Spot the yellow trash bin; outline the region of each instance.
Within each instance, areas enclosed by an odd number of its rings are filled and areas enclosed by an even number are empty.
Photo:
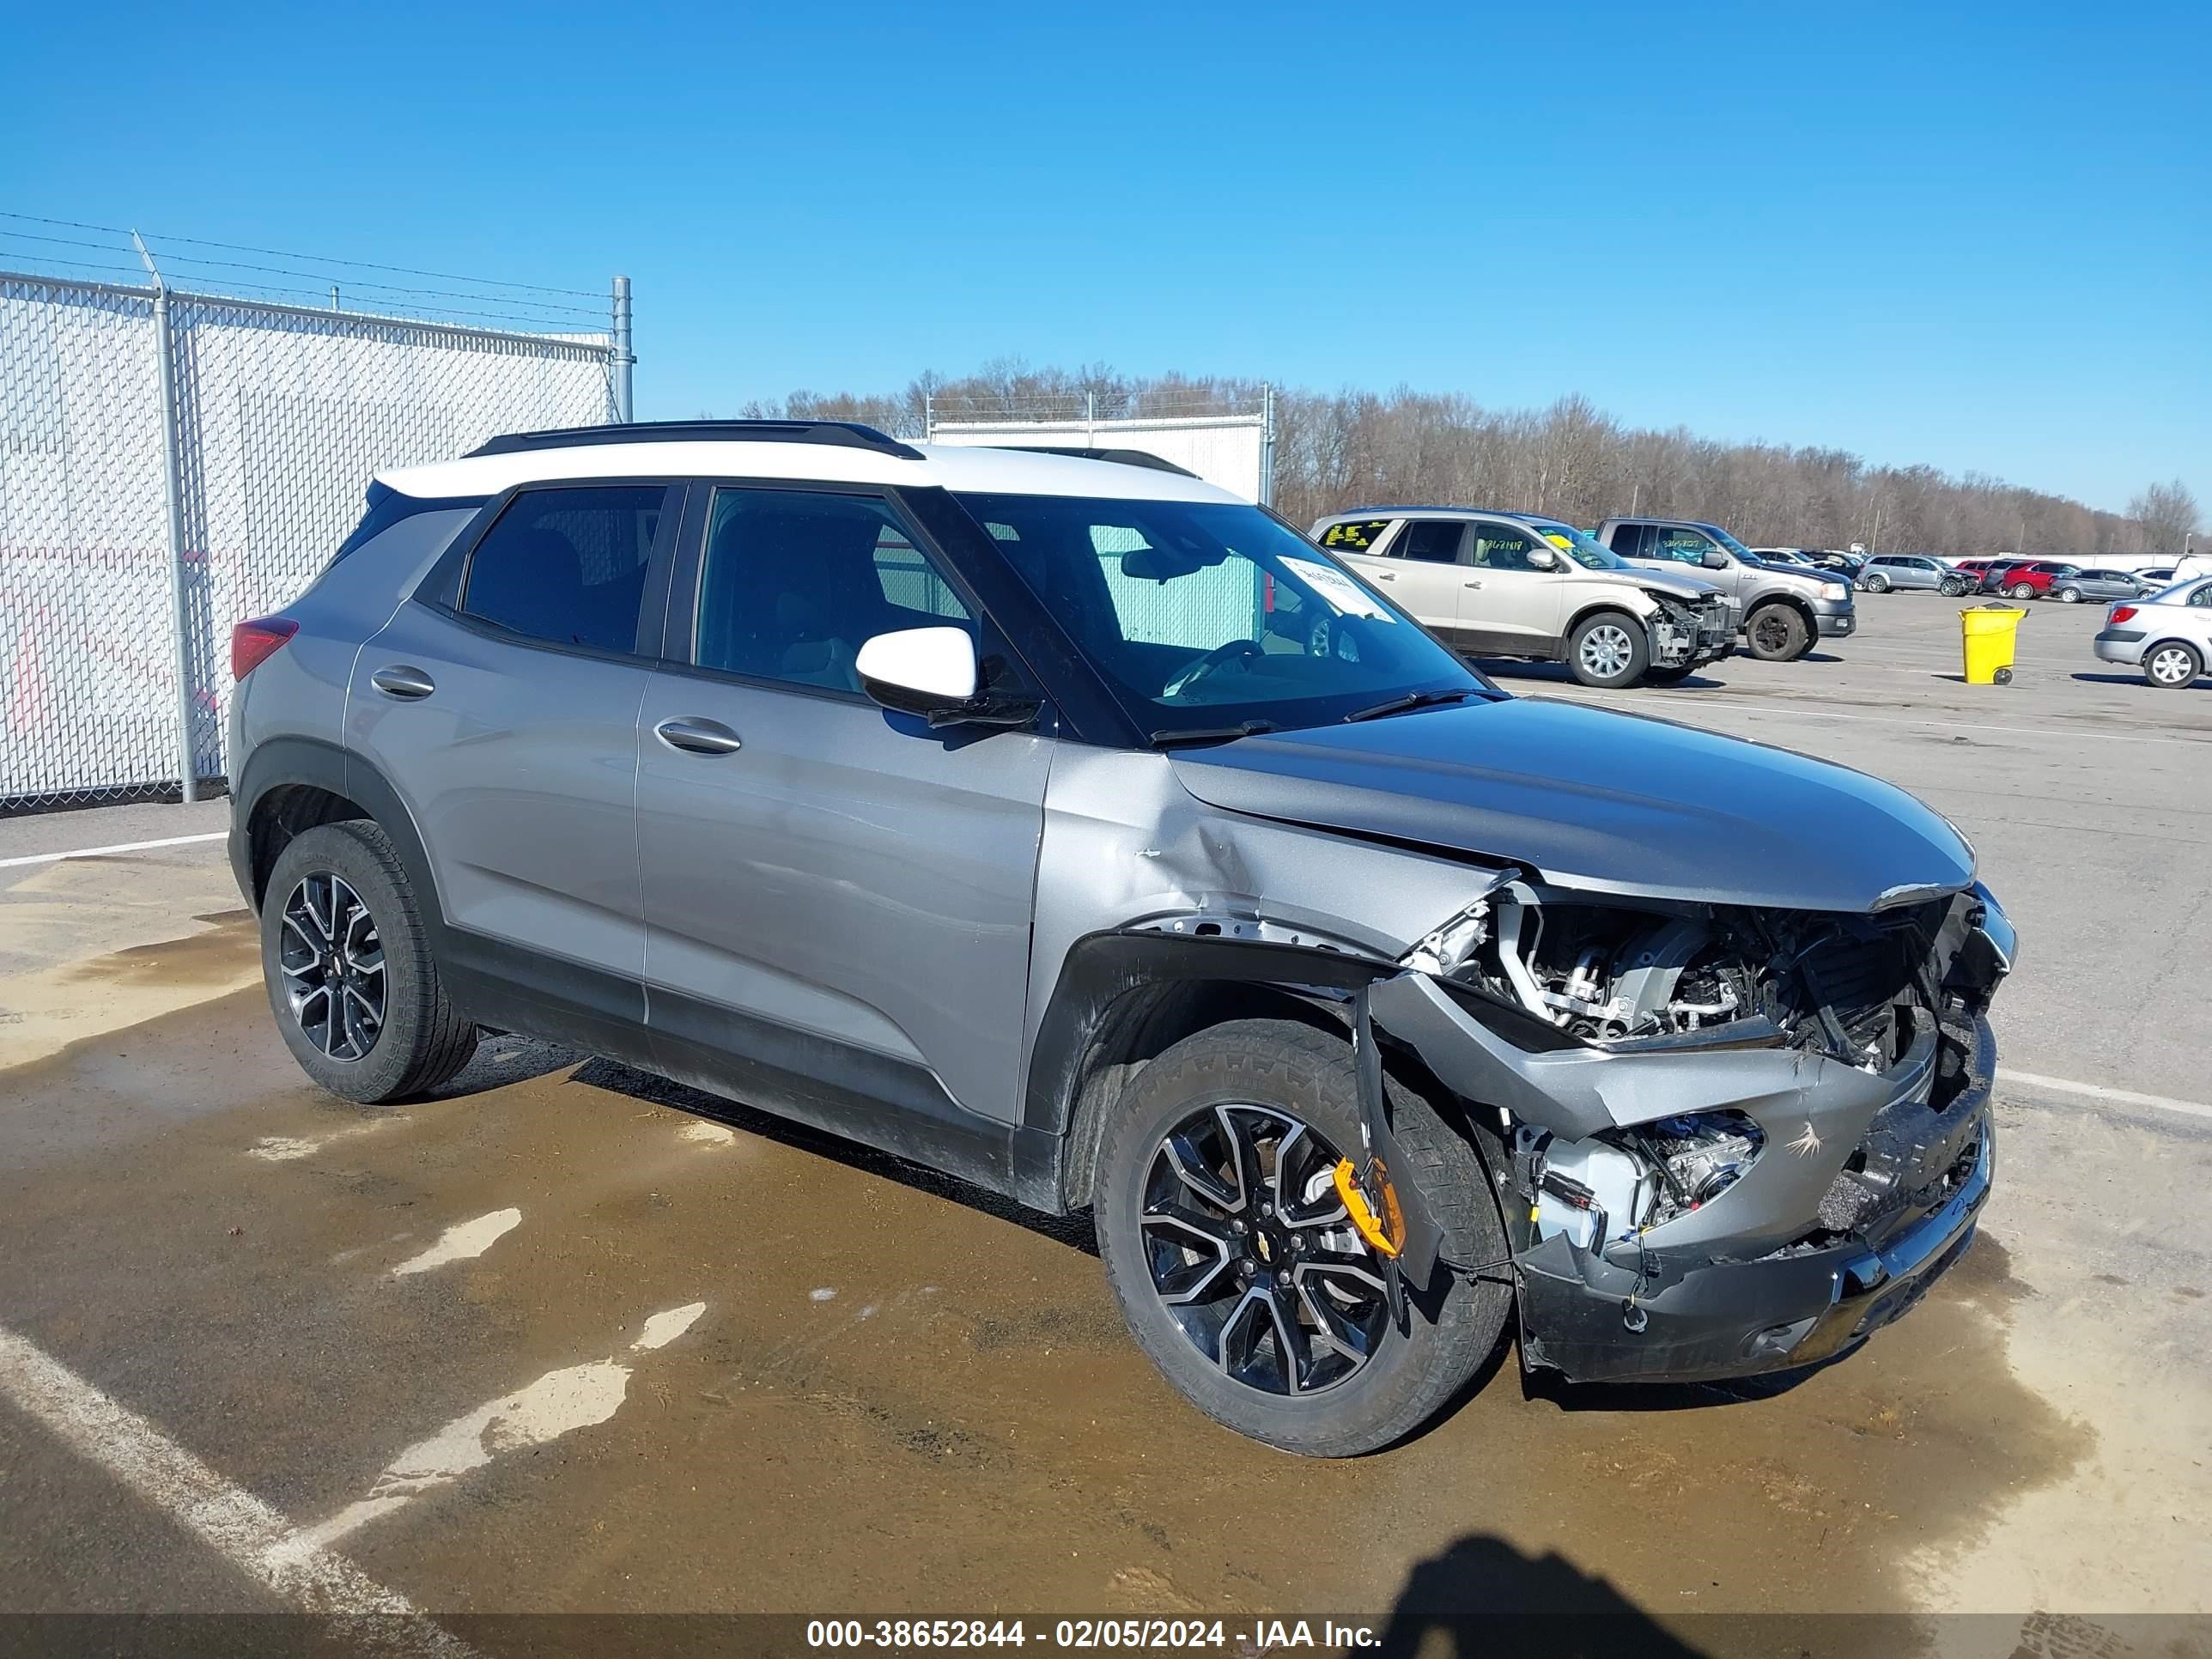
[[[1996,605],[1986,605],[1961,611],[1965,680],[1971,684],[2006,684],[2011,683],[2017,627],[2027,613],[2025,609]]]

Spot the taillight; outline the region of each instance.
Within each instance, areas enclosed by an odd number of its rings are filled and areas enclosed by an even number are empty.
[[[2130,620],[2136,615],[2136,606],[2121,605],[2114,607],[2108,616],[2108,623],[2117,626]]]
[[[297,634],[297,621],[279,615],[242,621],[234,626],[231,644],[231,664],[234,680],[241,680]]]

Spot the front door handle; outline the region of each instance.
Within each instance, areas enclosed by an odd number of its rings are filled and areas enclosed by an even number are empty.
[[[1471,589],[1480,589],[1484,584],[1480,580],[1468,580],[1463,584],[1465,587]]]
[[[1374,579],[1379,581],[1394,581],[1397,579],[1395,573],[1382,572],[1374,573]]]
[[[659,738],[668,746],[685,752],[707,756],[719,756],[736,751],[742,746],[738,735],[722,723],[701,717],[675,717],[660,721],[653,727]]]
[[[414,701],[428,698],[434,690],[434,682],[421,669],[410,665],[396,664],[384,666],[373,672],[369,678],[373,686],[386,696],[402,701]]]

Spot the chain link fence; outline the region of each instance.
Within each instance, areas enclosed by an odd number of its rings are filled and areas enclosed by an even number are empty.
[[[454,457],[495,434],[627,417],[626,343],[610,333],[539,333],[0,271],[0,811],[157,795],[222,780],[231,624],[280,608],[308,586],[359,517],[369,477],[380,469]],[[618,290],[619,324],[627,333],[627,292]],[[165,401],[174,426],[165,449]]]

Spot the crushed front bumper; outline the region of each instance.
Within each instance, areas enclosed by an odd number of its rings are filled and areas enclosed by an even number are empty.
[[[1516,1009],[1508,1018],[1425,975],[1405,974],[1374,988],[1370,1006],[1377,1025],[1412,1048],[1452,1091],[1571,1143],[1680,1112],[1737,1110],[1765,1131],[1767,1151],[1719,1196],[1657,1225],[1590,1238],[1538,1227],[1526,1201],[1499,1176],[1518,1293],[1524,1362],[1582,1381],[1705,1381],[1802,1366],[1849,1350],[1908,1310],[1967,1247],[1993,1178],[1996,1145],[1990,1107],[1996,1047],[1985,1016],[1946,1028],[1924,1013],[1905,1053],[1881,1073],[1801,1050],[1748,1046],[1608,1051],[1569,1041]],[[1976,933],[1990,975],[2002,978],[2017,952],[2012,930],[1992,899]]]
[[[1995,1142],[1984,1085],[1983,1098],[1972,1107],[1972,1162],[1948,1198],[1876,1246],[1857,1241],[1744,1262],[1708,1259],[1654,1292],[1646,1293],[1647,1272],[1571,1249],[1565,1235],[1554,1235],[1518,1259],[1525,1359],[1531,1365],[1555,1368],[1574,1381],[1697,1382],[1806,1366],[1847,1351],[1904,1314],[1968,1248],[1994,1176]]]

